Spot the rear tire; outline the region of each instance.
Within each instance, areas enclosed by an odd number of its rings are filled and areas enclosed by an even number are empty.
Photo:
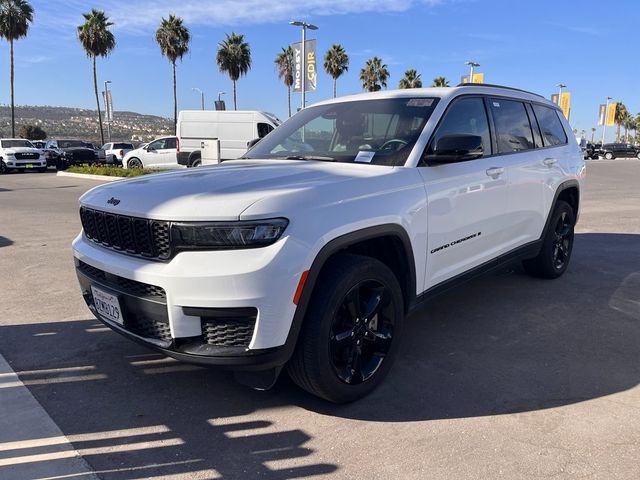
[[[191,168],[200,167],[201,165],[201,160],[199,157],[198,159],[194,160],[191,165]]]
[[[143,164],[142,163],[138,158],[134,157],[133,157],[128,160],[127,164],[127,168],[132,169],[138,169],[143,168]]]
[[[640,159],[640,152],[638,152],[636,156],[637,159]]]
[[[308,392],[335,403],[346,403],[362,398],[379,385],[390,369],[397,352],[404,318],[403,296],[398,280],[390,269],[380,261],[369,257],[347,254],[339,254],[330,259],[321,273],[310,301],[295,352],[287,366],[288,373],[294,382]]]
[[[523,261],[523,266],[526,272],[535,277],[551,279],[560,277],[566,270],[570,260],[574,238],[575,215],[571,206],[566,201],[558,201],[550,219],[549,226],[539,253],[535,258]]]

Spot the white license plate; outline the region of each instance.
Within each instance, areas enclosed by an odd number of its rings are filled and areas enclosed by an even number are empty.
[[[94,301],[94,306],[98,314],[105,318],[118,324],[123,325],[123,318],[122,313],[117,296],[106,292],[94,286],[91,286],[92,293]]]

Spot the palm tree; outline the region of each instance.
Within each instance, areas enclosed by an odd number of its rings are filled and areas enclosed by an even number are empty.
[[[286,48],[282,48],[282,52],[277,55],[275,61],[278,77],[283,80],[284,83],[287,88],[288,104],[288,115],[291,116],[291,87],[294,81],[294,77],[295,61],[293,48],[290,46]]]
[[[616,141],[619,141],[620,137],[620,131],[621,127],[625,122],[629,114],[627,108],[623,103],[619,102],[616,106],[615,116],[614,118],[614,122],[617,126]]]
[[[237,110],[237,104],[236,83],[240,76],[247,74],[251,67],[251,51],[248,43],[244,41],[244,35],[240,34],[231,33],[227,34],[225,40],[219,43],[216,59],[220,71],[228,74],[233,83],[233,92],[234,110]]]
[[[337,79],[343,74],[348,71],[349,62],[349,58],[343,46],[339,44],[333,44],[326,53],[324,59],[324,68],[327,74],[333,78],[333,97],[336,98],[337,88],[336,90]]]
[[[77,27],[78,38],[84,49],[86,54],[92,61],[94,90],[99,121],[100,132],[102,143],[104,145],[104,136],[98,91],[97,81],[96,62],[97,56],[106,57],[115,47],[116,42],[113,33],[109,31],[109,27],[113,25],[103,11],[92,9],[91,12],[82,14],[86,22]]]
[[[376,56],[366,61],[365,67],[360,70],[360,78],[364,90],[371,92],[375,92],[387,87],[387,81],[390,75],[386,64],[383,64],[381,59]]]
[[[449,81],[444,77],[440,76],[433,79],[432,87],[448,87],[450,86]]]
[[[33,9],[31,5],[24,0],[0,0],[0,37],[6,39],[10,44],[10,85],[11,107],[11,119],[12,137],[15,137],[15,113],[14,90],[14,41],[26,37],[30,23],[33,23]]]
[[[399,88],[402,89],[418,88],[422,88],[421,74],[418,74],[415,69],[410,69],[405,72],[404,77],[400,80],[399,84]]]
[[[184,26],[182,18],[170,14],[168,19],[162,18],[160,25],[155,34],[155,39],[159,46],[162,54],[171,62],[173,74],[173,93],[174,115],[174,132],[176,131],[177,121],[176,67],[176,61],[184,56],[188,52],[189,48],[190,35],[188,29]]]

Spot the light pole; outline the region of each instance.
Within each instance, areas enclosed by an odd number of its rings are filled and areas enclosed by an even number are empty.
[[[470,66],[470,72],[469,79],[468,83],[474,83],[473,80],[474,67],[479,67],[480,65],[479,63],[471,61],[467,61],[465,64]]]
[[[564,84],[560,83],[556,85],[559,89],[558,100],[558,106],[560,106],[561,105],[562,89],[568,87]]]
[[[319,28],[317,26],[303,21],[290,21],[290,25],[302,27],[302,42],[301,46],[302,60],[301,71],[302,69],[301,88],[301,108],[304,109],[306,104],[305,99],[305,82],[307,66],[307,61],[305,49],[306,47],[306,30],[316,30]]]
[[[192,90],[196,92],[200,93],[201,97],[201,109],[204,110],[205,108],[205,103],[204,94],[202,90],[196,87],[192,87]]]
[[[221,95],[223,95],[227,93],[225,92],[220,91],[219,93],[218,91],[218,102],[222,101],[221,100]]]
[[[105,91],[104,96],[106,120],[107,125],[108,137],[110,143],[112,141],[111,126],[111,121],[108,102],[108,95],[109,91],[108,88],[108,84],[112,83],[112,81],[108,80],[107,79],[104,83]]]
[[[607,97],[604,114],[603,123],[603,129],[602,136],[601,149],[604,145],[605,141],[605,136],[607,120],[608,109],[609,101],[613,98],[611,97]]]

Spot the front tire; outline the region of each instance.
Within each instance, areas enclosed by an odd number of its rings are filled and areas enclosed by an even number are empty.
[[[312,296],[294,354],[287,366],[288,373],[295,383],[310,393],[335,403],[346,403],[362,398],[379,385],[390,369],[397,351],[404,318],[403,295],[397,279],[391,270],[381,262],[373,258],[348,254],[339,254],[328,261],[320,275]]]
[[[575,215],[571,206],[566,202],[559,200],[552,214],[547,232],[543,240],[543,244],[539,253],[535,258],[523,261],[523,265],[526,272],[534,277],[552,279],[560,277],[567,269],[571,256],[574,239]]]
[[[637,159],[640,159],[640,152],[638,152],[636,156]]]
[[[608,152],[604,155],[605,159],[610,160],[614,158],[613,154],[609,152]]]

